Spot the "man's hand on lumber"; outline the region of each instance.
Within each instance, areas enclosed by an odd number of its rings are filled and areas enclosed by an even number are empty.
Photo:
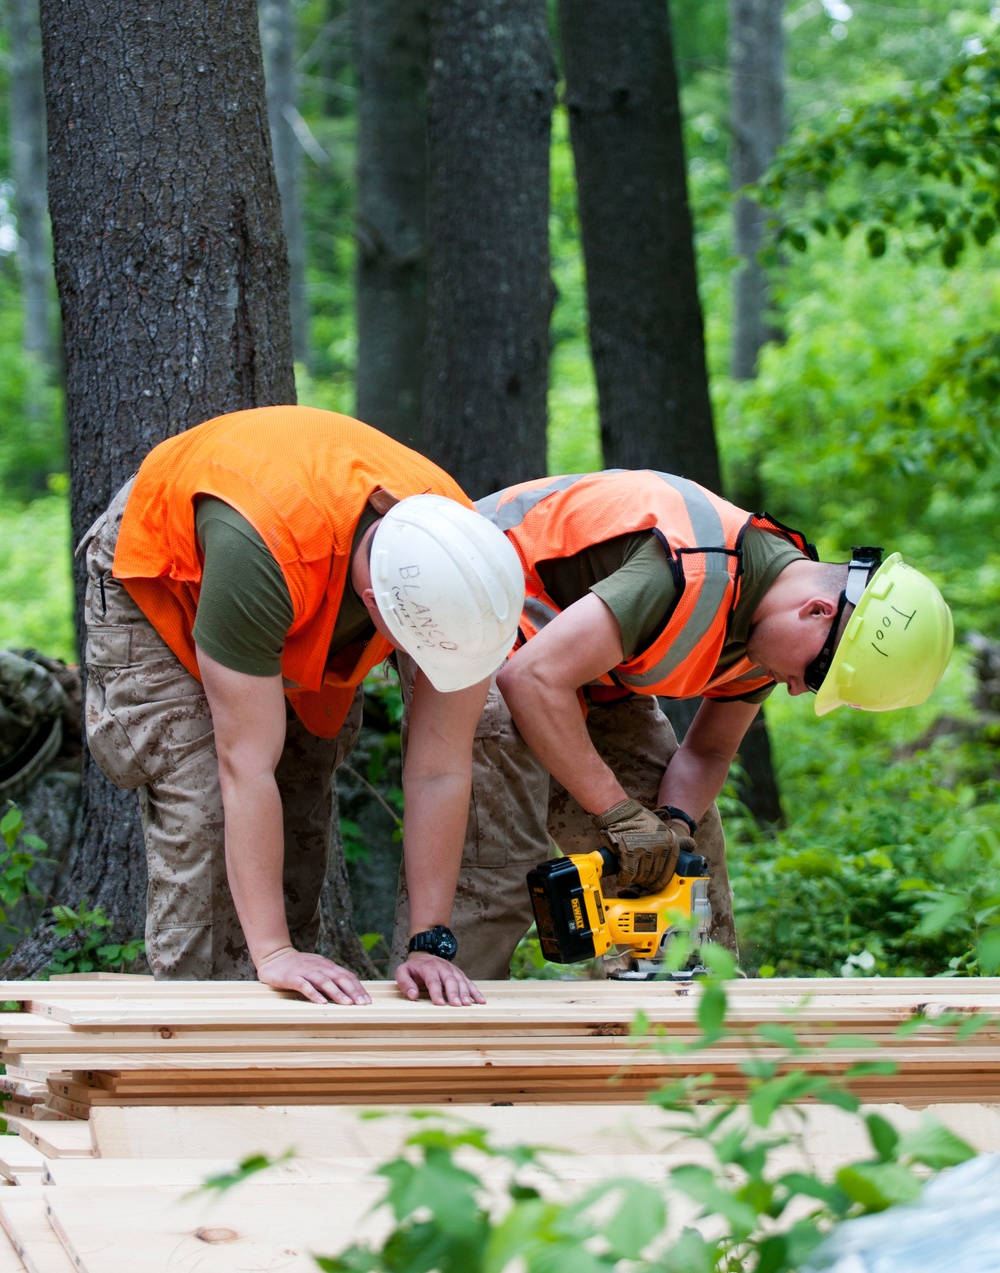
[[[312,1002],[367,1005],[371,1002],[370,996],[354,973],[319,955],[301,952],[289,945],[271,953],[257,964],[257,976],[261,982],[275,988],[297,991]]]
[[[395,974],[396,982],[407,997],[412,1000],[419,999],[421,987],[426,989],[432,1002],[439,1005],[468,1006],[474,1003],[484,1004],[486,1000],[475,984],[461,970],[448,961],[437,956],[418,951],[410,954],[405,962],[398,967]]]

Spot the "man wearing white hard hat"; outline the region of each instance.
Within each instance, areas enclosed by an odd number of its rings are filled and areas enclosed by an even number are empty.
[[[403,776],[405,796],[404,854],[411,886],[413,924],[408,956],[395,977],[411,999],[425,989],[435,1003],[466,1004],[483,998],[461,969],[448,925],[464,835],[471,780],[472,741],[491,675],[512,648],[525,585],[515,550],[446,473],[423,457],[354,419],[310,408],[279,406],[222,415],[158,445],[83,539],[87,567],[86,724],[90,750],[110,781],[138,792],[149,869],[146,956],[158,979],[257,979],[319,1002],[366,1003],[368,996],[355,974],[314,953],[332,815],[334,771],[352,747],[360,724],[362,679],[398,647],[418,666],[410,709],[410,744]]]

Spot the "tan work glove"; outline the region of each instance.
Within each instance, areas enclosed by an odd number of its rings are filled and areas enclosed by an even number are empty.
[[[594,823],[600,833],[602,843],[618,856],[621,868],[616,879],[618,888],[636,888],[652,893],[665,886],[675,873],[681,847],[696,851],[693,840],[678,835],[655,814],[633,799],[626,799],[600,815],[594,816]]]

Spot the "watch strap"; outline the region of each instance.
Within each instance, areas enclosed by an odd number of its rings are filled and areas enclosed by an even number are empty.
[[[692,838],[696,835],[697,823],[688,813],[681,809],[670,805],[666,805],[656,808],[656,815],[663,821],[678,820],[686,824]]]

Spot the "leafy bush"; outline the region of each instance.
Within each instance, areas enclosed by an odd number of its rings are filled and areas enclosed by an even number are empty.
[[[841,710],[817,722],[806,699],[791,700],[781,691],[769,705],[780,785],[785,795],[790,825],[774,835],[763,835],[748,818],[727,818],[737,920],[745,966],[768,975],[849,975],[860,970],[886,975],[994,974],[1000,967],[1000,809],[995,745],[962,720],[967,687],[959,659],[939,691],[940,700],[909,713],[883,715]],[[727,792],[725,812],[734,812],[732,794]]]
[[[54,905],[51,910],[57,937],[68,939],[67,944],[54,952],[53,960],[42,975],[104,971],[125,971],[139,959],[145,944],[139,939],[118,943],[106,940],[113,923],[100,907],[89,909],[85,898],[76,910],[66,905]],[[31,869],[45,854],[48,845],[39,837],[25,831],[21,810],[12,803],[0,819],[0,835],[4,843],[0,855],[0,922],[6,920],[8,910],[27,897],[41,904],[44,899],[31,880]],[[2,954],[5,958],[13,947],[8,947]]]

